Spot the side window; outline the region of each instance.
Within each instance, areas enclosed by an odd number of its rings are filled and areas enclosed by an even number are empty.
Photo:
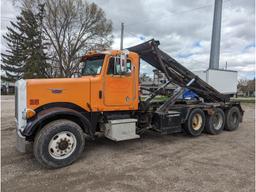
[[[118,72],[116,72],[115,61],[113,57],[111,58],[110,58],[108,66],[108,69],[107,74],[114,75]]]
[[[128,58],[127,63],[127,68],[126,73],[129,74],[131,73],[132,69],[131,59],[130,61]]]
[[[111,57],[109,61],[107,74],[112,75],[121,75],[121,67],[119,63],[117,61],[116,63],[114,57]],[[131,60],[127,59],[127,66],[126,70],[125,75],[130,75],[131,71],[132,71],[132,67]]]

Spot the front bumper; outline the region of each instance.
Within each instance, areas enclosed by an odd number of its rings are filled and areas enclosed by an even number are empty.
[[[25,140],[25,136],[24,138],[18,130],[16,132],[16,148],[19,152],[24,153],[31,152],[32,150],[32,143]]]
[[[27,120],[22,117],[24,115],[22,115],[26,110],[27,106],[26,101],[27,103],[26,88],[26,80],[20,79],[22,80],[18,80],[15,84],[15,111],[16,129],[16,146],[17,150],[23,153],[29,151],[31,147],[31,143],[29,143],[21,133],[20,131],[23,131],[25,128],[27,124]]]

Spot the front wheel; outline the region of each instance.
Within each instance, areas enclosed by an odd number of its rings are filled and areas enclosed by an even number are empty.
[[[84,149],[85,141],[84,135],[82,130],[80,126],[72,121],[66,120],[55,120],[44,126],[36,136],[33,149],[35,158],[44,166],[51,168],[57,168],[66,166],[70,164],[76,160],[80,156]]]
[[[184,125],[184,128],[187,134],[188,134],[195,137],[201,135],[202,131],[204,130],[205,122],[205,115],[203,111],[199,108],[196,108],[191,111],[187,120]]]

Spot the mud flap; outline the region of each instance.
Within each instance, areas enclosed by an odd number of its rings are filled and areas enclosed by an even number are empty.
[[[32,152],[32,143],[25,140],[25,136],[24,138],[17,130],[16,132],[16,147],[17,151],[19,151],[21,153],[25,153]]]

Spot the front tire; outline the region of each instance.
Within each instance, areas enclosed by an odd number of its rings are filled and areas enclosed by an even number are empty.
[[[37,159],[39,163],[46,167],[51,168],[58,168],[63,167],[69,165],[79,158],[84,149],[85,141],[83,132],[80,126],[72,121],[66,120],[56,120],[47,124],[40,130],[36,136],[34,141],[34,145],[33,149],[35,158]]]
[[[184,125],[185,132],[189,135],[195,137],[200,136],[203,130],[204,130],[205,122],[205,115],[203,111],[199,108],[196,108],[191,111],[187,120]]]

